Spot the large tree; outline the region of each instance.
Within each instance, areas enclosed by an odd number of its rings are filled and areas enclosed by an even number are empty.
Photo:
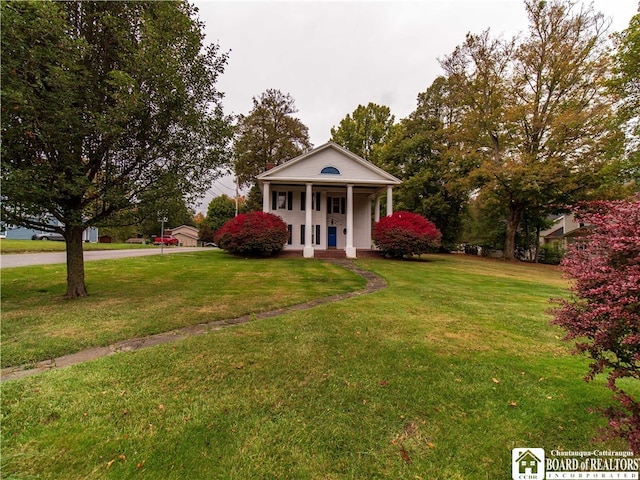
[[[373,162],[376,148],[380,147],[387,139],[393,128],[395,120],[388,107],[370,102],[367,106],[360,105],[350,114],[340,121],[338,127],[331,128],[331,140],[363,158]]]
[[[516,234],[525,211],[535,218],[559,204],[573,202],[597,186],[599,172],[608,160],[610,139],[613,134],[611,102],[603,88],[608,72],[609,55],[607,50],[606,23],[603,16],[570,0],[526,0],[525,6],[529,19],[529,33],[521,40],[507,40],[492,38],[488,31],[478,35],[469,34],[465,42],[441,62],[452,87],[450,91],[463,110],[461,120],[451,132],[459,156],[477,156],[479,164],[475,177],[484,190],[499,199],[503,207],[506,223],[504,255],[507,260],[514,257]]]
[[[470,187],[465,178],[475,164],[460,156],[453,158],[448,154],[449,148],[446,130],[456,116],[447,94],[447,80],[443,77],[438,77],[426,91],[419,94],[416,110],[398,124],[382,146],[377,148],[376,163],[404,181],[395,191],[394,197],[397,208],[420,214],[432,221],[442,233],[442,248],[451,250],[457,242],[462,227],[461,219],[469,197]]]
[[[2,2],[2,216],[8,222],[64,234],[67,247],[67,297],[86,296],[82,242],[82,230],[95,225],[125,223],[144,207],[143,202],[159,203],[168,189],[171,195],[178,191],[184,199],[202,194],[216,175],[216,168],[227,159],[230,127],[221,110],[221,95],[214,86],[228,59],[215,44],[204,49],[202,23],[195,18],[197,10],[186,2],[145,2],[35,1],[31,2]]]
[[[258,97],[253,97],[253,109],[245,116],[241,115],[238,120],[237,133],[233,146],[235,172],[240,186],[250,186],[254,184],[257,176],[262,173],[270,166],[276,166],[309,150],[312,146],[309,138],[308,129],[299,119],[293,116],[298,111],[293,98],[289,95],[275,89],[269,89]]]
[[[213,198],[210,202],[208,206],[206,218],[204,222],[214,233],[228,221],[232,219],[236,214],[236,205],[235,200],[224,194],[223,195]]]
[[[617,173],[618,179],[627,185],[627,190],[640,191],[640,12],[631,19],[627,29],[620,33],[615,35],[617,49],[614,59],[614,76],[610,84],[611,89],[616,96],[618,116],[626,135],[626,150],[621,160],[621,168]]]

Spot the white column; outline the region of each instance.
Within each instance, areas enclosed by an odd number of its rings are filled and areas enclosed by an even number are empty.
[[[346,205],[347,209],[346,216],[346,227],[347,231],[346,242],[346,248],[345,250],[347,258],[356,258],[356,250],[353,244],[353,224],[354,226],[353,217],[353,185],[349,184],[347,187],[347,194]]]
[[[387,200],[386,198],[387,211],[386,215],[388,216],[392,215],[393,211],[392,194],[392,187],[388,185],[387,190]]]
[[[306,186],[305,211],[305,243],[303,253],[304,258],[314,258],[314,249],[312,243],[312,212],[312,196],[313,194],[312,183],[307,183]]]
[[[328,214],[327,209],[327,192],[321,192],[320,204],[321,226],[321,238],[318,242],[323,245],[325,249],[328,249],[327,240],[328,242],[327,227],[327,218]]]
[[[380,198],[377,194],[375,198],[374,217],[374,221],[377,222],[380,220]]]
[[[263,212],[268,213],[269,213],[270,209],[270,182],[264,182],[263,185]]]

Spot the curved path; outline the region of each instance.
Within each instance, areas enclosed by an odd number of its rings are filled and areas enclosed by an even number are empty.
[[[357,267],[352,261],[346,260],[326,259],[361,276],[367,280],[365,288],[357,291],[334,295],[279,309],[255,314],[251,314],[231,319],[219,320],[197,325],[189,326],[163,333],[121,341],[105,347],[98,347],[40,362],[34,365],[30,364],[2,369],[0,381],[16,379],[41,373],[48,370],[66,367],[121,352],[133,351],[194,336],[200,335],[232,326],[248,323],[253,320],[269,318],[291,312],[308,309],[319,305],[338,301],[381,290],[387,286],[386,280],[374,273]]]

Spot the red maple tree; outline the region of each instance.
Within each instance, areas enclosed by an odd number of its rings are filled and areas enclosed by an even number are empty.
[[[619,405],[603,410],[609,421],[608,437],[621,437],[628,441],[630,447],[636,454],[640,453],[640,402],[620,386],[619,379],[640,380],[640,195],[633,200],[629,201],[602,201],[585,204],[576,209],[576,218],[586,225],[587,234],[571,246],[562,263],[564,271],[574,280],[571,299],[560,301],[561,305],[554,313],[553,323],[562,326],[567,332],[566,339],[575,339],[577,351],[585,353],[593,360],[585,380],[590,381],[598,374],[607,373],[607,386],[614,392]]]

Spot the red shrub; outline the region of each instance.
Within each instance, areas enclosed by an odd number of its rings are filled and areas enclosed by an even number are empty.
[[[618,436],[627,440],[631,448],[636,454],[640,453],[640,403],[628,393],[622,390],[616,382],[621,378],[640,380],[640,196],[634,201],[592,202],[576,212],[576,218],[590,226],[591,233],[570,248],[562,263],[565,272],[575,280],[572,299],[560,302],[562,307],[555,311],[554,323],[567,329],[566,339],[577,339],[576,350],[588,354],[592,361],[586,381],[591,380],[597,374],[607,372],[608,387],[615,392],[620,407],[606,409],[605,413],[609,419],[609,436]]]
[[[272,255],[282,250],[289,237],[287,226],[281,218],[273,214],[257,211],[239,215],[226,223],[215,233],[214,240],[219,247],[233,254],[249,256],[259,256]]]
[[[373,239],[379,249],[387,256],[394,258],[399,258],[427,253],[440,245],[441,233],[432,222],[417,214],[405,211],[401,211],[380,219],[374,226]]]

